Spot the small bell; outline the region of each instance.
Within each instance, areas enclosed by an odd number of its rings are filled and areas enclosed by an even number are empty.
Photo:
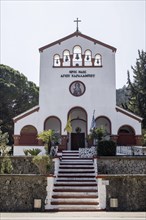
[[[89,58],[89,55],[87,55],[86,59],[88,62]]]
[[[79,56],[77,52],[75,59],[78,60],[79,60]]]
[[[65,61],[66,62],[69,60],[67,55],[66,54]]]
[[[57,60],[56,58],[56,64],[60,63],[59,62],[58,58]]]
[[[98,58],[97,60],[97,64],[99,64],[100,63]]]

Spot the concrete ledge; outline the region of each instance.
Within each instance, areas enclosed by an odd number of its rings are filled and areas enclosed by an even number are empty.
[[[133,178],[138,177],[145,177],[146,179],[146,174],[107,174],[109,175],[105,174],[100,174],[102,175],[98,175],[97,174],[96,179],[101,178],[107,179],[114,178],[119,178],[128,177],[132,178],[133,176]]]
[[[128,160],[137,159],[145,159],[146,161],[146,155],[138,155],[134,156],[128,155],[118,155],[114,156],[98,156],[93,158],[100,159],[104,159],[102,160],[106,159],[104,160],[109,159],[116,159],[114,160],[119,159],[130,159]]]

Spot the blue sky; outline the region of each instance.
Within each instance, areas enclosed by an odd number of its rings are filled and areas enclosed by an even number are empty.
[[[17,70],[26,75],[28,79],[39,85],[39,53],[38,48],[39,48],[54,41],[72,33],[76,30],[76,26],[73,21],[78,17],[83,21],[79,25],[79,30],[84,34],[94,38],[117,48],[116,59],[116,87],[121,88],[127,81],[127,70],[130,70],[132,77],[131,65],[134,66],[138,55],[138,49],[146,51],[146,22],[145,24],[146,16],[146,0],[132,0],[98,1],[100,0],[92,1],[46,1],[36,1],[34,0],[30,1],[24,0],[26,1],[1,0],[1,50],[0,63],[7,65]]]

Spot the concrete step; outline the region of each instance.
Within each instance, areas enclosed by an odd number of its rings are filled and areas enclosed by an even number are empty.
[[[78,170],[74,169],[59,169],[58,173],[88,173],[86,174],[91,173],[95,173],[95,171],[90,169],[76,169]]]
[[[97,187],[94,187],[90,186],[92,187],[82,186],[83,187],[75,186],[70,186],[72,187],[68,186],[55,186],[53,190],[53,192],[97,192],[98,191]]]
[[[46,212],[47,210],[49,211],[53,211],[51,212],[55,211],[53,212],[60,211],[104,211],[100,209],[99,205],[52,205],[51,208],[49,206],[48,210],[46,205]]]
[[[74,177],[79,178],[95,178],[95,174],[93,173],[87,173],[89,174],[85,173],[81,174],[83,173],[65,173],[67,174],[63,173],[59,173],[57,176],[58,178],[62,177],[60,178],[64,177],[69,178],[69,177],[74,178]]]
[[[81,159],[71,160],[67,159],[69,160],[66,159],[65,160],[61,160],[60,163],[60,164],[63,163],[68,164],[66,163],[71,164],[79,164],[77,163],[82,164],[86,164],[84,165],[88,164],[92,164],[93,166],[93,160],[87,160]]]
[[[75,157],[73,156],[77,157],[75,156],[79,157],[79,153],[65,153],[67,154],[62,154],[62,157],[65,157],[63,156],[68,157],[68,156],[71,157],[69,156]]]
[[[84,161],[82,160],[88,161],[92,161],[92,159],[86,158],[81,158],[78,156],[62,156],[62,160],[72,160],[70,159],[75,160]]]
[[[62,156],[62,161],[65,160],[81,160],[79,156]]]
[[[85,198],[87,199],[83,198],[84,199],[80,198],[70,198],[60,199],[56,198],[58,199],[51,199],[51,205],[68,205],[66,206],[71,205],[98,205],[99,203],[97,198],[91,198],[93,199]]]
[[[97,188],[97,183],[95,182],[85,182],[81,181],[83,182],[58,182],[54,183],[54,186],[96,186]]]
[[[52,198],[83,198],[81,199],[86,198],[98,198],[98,192],[53,192]]]
[[[66,153],[79,153],[79,150],[63,150],[62,152],[63,154]]]
[[[86,168],[90,169],[94,169],[94,166],[92,165],[81,165],[83,164],[78,165],[74,164],[75,165],[69,164],[70,165],[67,164],[65,165],[60,165],[59,168],[62,169],[68,169],[72,168],[77,169],[88,169]]]
[[[72,177],[74,178],[68,177],[70,178],[56,178],[56,182],[90,182],[88,181],[92,182],[96,182],[96,178],[76,178]]]

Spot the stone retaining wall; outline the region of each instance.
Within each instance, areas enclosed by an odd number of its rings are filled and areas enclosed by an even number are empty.
[[[106,186],[106,191],[107,195],[106,200],[106,210],[109,211],[146,211],[146,175],[109,175],[105,177],[102,178],[108,180],[109,180],[109,185]],[[115,208],[110,207],[110,199],[112,198],[117,198],[118,200],[118,206],[119,207]]]
[[[14,156],[10,157],[10,158],[12,162],[13,169],[12,174],[39,174],[39,171],[36,165],[32,163],[32,161],[33,157],[31,156]],[[3,158],[3,157],[0,157],[0,166]]]
[[[146,156],[119,156],[109,157],[105,156],[107,157],[101,157],[97,158],[97,164],[98,174],[146,174]]]
[[[34,199],[41,199],[42,201],[42,206],[40,210],[40,211],[44,211],[45,207],[46,192],[47,180],[46,176],[38,175],[0,175],[0,211],[3,212],[16,212],[21,211],[25,212],[34,211]]]

